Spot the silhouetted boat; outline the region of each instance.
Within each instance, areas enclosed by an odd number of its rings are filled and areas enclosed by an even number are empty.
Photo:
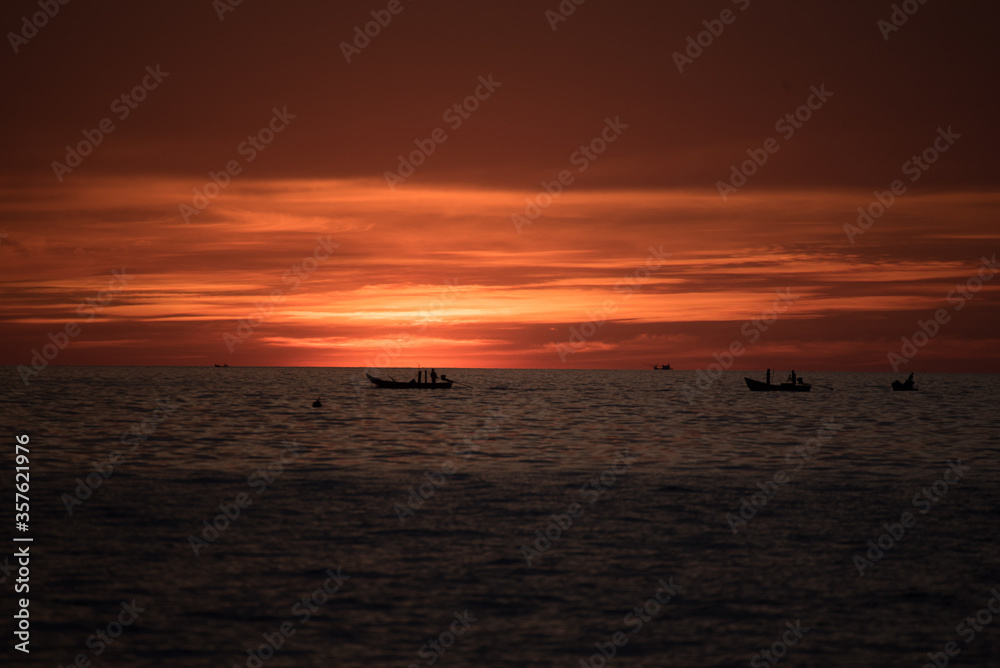
[[[751,391],[773,391],[796,392],[807,392],[811,390],[812,385],[803,383],[797,384],[790,383],[774,384],[770,384],[745,377],[746,384]]]
[[[897,381],[892,381],[892,387],[894,391],[916,391],[918,388],[914,385],[903,382]]]
[[[403,382],[392,380],[386,380],[374,377],[366,373],[366,377],[378,388],[405,389],[450,389],[453,383],[450,380],[433,383],[427,382],[420,382],[413,380],[407,382]]]
[[[672,366],[668,363],[665,365],[657,365],[655,364],[651,365],[654,370],[672,370]]]

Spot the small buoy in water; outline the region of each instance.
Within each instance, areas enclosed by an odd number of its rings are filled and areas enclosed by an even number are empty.
[[[315,408],[322,407],[322,404],[319,398],[317,398],[317,400],[311,405]]]

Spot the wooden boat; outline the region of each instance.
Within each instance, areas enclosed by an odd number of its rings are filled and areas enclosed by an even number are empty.
[[[918,388],[914,385],[903,382],[897,381],[892,381],[892,387],[894,391],[916,391]]]
[[[811,384],[794,384],[790,383],[774,384],[770,384],[745,377],[746,384],[751,391],[774,391],[797,392],[809,392],[811,388]]]
[[[366,377],[378,388],[405,389],[450,389],[452,386],[452,380],[433,383],[429,382],[420,382],[413,380],[407,382],[403,382],[392,380],[387,380],[374,377],[366,373]]]

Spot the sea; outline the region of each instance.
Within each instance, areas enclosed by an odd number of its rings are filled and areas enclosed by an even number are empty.
[[[15,367],[1,367],[3,551],[0,555],[3,633],[0,664],[18,666],[416,667],[505,666],[1000,666],[1000,374],[917,374],[917,392],[893,392],[889,384],[903,375],[797,370],[813,388],[809,393],[750,393],[743,376],[763,379],[763,372],[724,371],[437,369],[458,383],[449,390],[376,389],[354,368],[48,367],[24,385]],[[19,488],[30,500],[19,527],[12,505]],[[415,369],[383,369],[378,375],[409,381]]]

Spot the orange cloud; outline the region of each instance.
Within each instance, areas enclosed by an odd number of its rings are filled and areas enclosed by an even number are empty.
[[[410,185],[391,193],[380,180],[235,180],[186,225],[177,208],[201,184],[175,178],[80,178],[59,189],[8,184],[2,190],[0,256],[3,260],[5,363],[24,364],[50,331],[79,317],[75,306],[102,289],[113,269],[125,269],[136,278],[89,322],[61,359],[69,363],[199,363],[364,365],[388,346],[402,346],[393,364],[504,366],[629,366],[644,358],[658,360],[664,350],[694,366],[728,344],[743,323],[768,311],[778,290],[789,289],[796,299],[781,323],[798,337],[840,337],[812,355],[830,364],[848,349],[859,366],[884,353],[885,342],[868,339],[876,318],[892,342],[894,329],[907,334],[916,313],[937,308],[956,281],[972,274],[981,254],[994,251],[998,237],[982,227],[983,212],[996,211],[1000,196],[990,193],[908,195],[852,245],[842,231],[866,193],[845,190],[748,192],[724,205],[713,191],[568,190],[519,234],[510,218],[536,193]],[[569,335],[569,328],[598,317],[608,322],[569,363],[552,353]],[[810,338],[790,341],[764,340],[771,354],[810,350]],[[969,307],[981,316],[996,304],[996,286],[989,285]],[[223,339],[242,324],[250,334],[233,347]],[[978,343],[966,349],[996,364],[994,353]],[[971,336],[959,326],[946,336]],[[316,249],[326,242],[329,251],[319,260]]]

